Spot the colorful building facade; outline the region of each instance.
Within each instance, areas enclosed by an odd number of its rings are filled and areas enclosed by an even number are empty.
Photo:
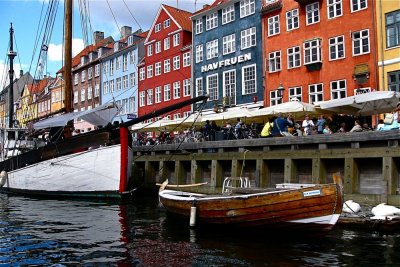
[[[191,90],[192,86],[191,81],[191,46],[192,42],[191,35],[191,24],[190,17],[192,13],[165,5],[161,5],[144,42],[145,54],[144,58],[139,65],[139,105],[138,112],[139,116],[146,114],[158,109],[189,99],[192,95]],[[191,112],[191,107],[189,106],[165,115],[167,118],[176,119],[189,116]]]
[[[62,76],[58,75],[54,82],[50,87],[49,90],[50,90],[51,100],[50,113],[54,114],[55,113],[61,112],[65,107],[65,89],[64,80]]]
[[[191,18],[193,27],[193,79],[195,86],[195,96],[206,94],[210,96],[206,109],[213,109],[217,111],[220,107],[247,106],[256,104],[261,106],[264,96],[262,84],[262,32],[260,15],[262,2],[254,0],[219,0],[195,13]]]
[[[293,100],[297,100],[310,103],[347,97],[356,94],[378,89],[375,39],[376,35],[375,22],[375,8],[372,0],[329,1],[325,0],[265,0],[262,11],[263,29],[263,46],[265,67],[264,71],[265,105],[270,106]]]
[[[102,72],[101,73],[102,88],[101,97],[101,103],[104,104],[115,102],[120,109],[119,113],[114,121],[122,122],[132,118],[137,117],[138,109],[138,73],[137,69],[138,63],[143,57],[144,48],[143,47],[144,36],[140,36],[141,32],[131,33],[131,27],[125,26],[122,29],[123,36],[120,40],[114,43],[113,52],[101,59]]]
[[[400,1],[393,1],[377,0],[376,2],[377,34],[378,62],[379,70],[379,89],[382,91],[387,90],[400,92]]]

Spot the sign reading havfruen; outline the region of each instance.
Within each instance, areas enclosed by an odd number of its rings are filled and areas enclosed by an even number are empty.
[[[241,55],[227,59],[220,61],[208,64],[201,67],[201,72],[205,72],[218,69],[224,67],[239,64],[237,63],[241,63],[252,60],[251,59],[251,53],[246,53],[248,54]]]

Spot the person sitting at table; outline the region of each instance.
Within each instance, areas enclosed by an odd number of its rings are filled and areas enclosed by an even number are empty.
[[[271,134],[273,136],[279,137],[291,135],[286,131],[287,129],[287,127],[292,126],[291,122],[289,120],[282,117],[282,113],[278,113],[278,117],[274,120],[272,129]]]

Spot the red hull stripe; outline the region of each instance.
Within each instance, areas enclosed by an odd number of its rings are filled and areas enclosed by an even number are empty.
[[[128,135],[129,133],[127,128],[121,126],[120,130],[120,134],[121,154],[121,158],[120,175],[120,179],[119,192],[121,193],[125,191],[126,191],[127,183],[127,176],[128,156]]]

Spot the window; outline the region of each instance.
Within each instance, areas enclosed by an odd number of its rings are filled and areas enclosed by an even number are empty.
[[[135,86],[136,84],[136,73],[131,73],[130,76],[130,86],[131,88]]]
[[[88,88],[87,95],[87,99],[90,100],[92,99],[93,90],[91,86],[89,87]]]
[[[308,4],[306,7],[306,25],[309,25],[317,23],[320,21],[319,8],[319,2],[315,2],[315,3]]]
[[[197,78],[196,81],[196,96],[200,96],[204,94],[203,89],[203,78]]]
[[[353,49],[353,56],[366,54],[370,52],[369,35],[369,31],[368,29],[352,33],[352,37],[353,43],[352,41]]]
[[[114,63],[114,59],[112,59],[109,61],[110,69],[110,73],[109,71],[110,75],[111,77],[114,73],[114,66],[115,68]]]
[[[177,113],[173,115],[174,120],[179,119],[181,118],[181,114],[179,113]]]
[[[196,63],[200,63],[199,62],[203,61],[203,45],[197,45],[196,48]]]
[[[344,36],[338,36],[329,39],[329,60],[335,60],[345,58],[345,51]]]
[[[274,106],[278,104],[281,104],[282,102],[282,97],[279,97],[278,92],[278,90],[273,90],[275,91],[270,91],[270,106]]]
[[[109,83],[109,92],[112,93],[114,92],[114,80],[110,80]]]
[[[153,53],[153,49],[152,44],[151,44],[147,46],[147,56],[151,56]]]
[[[86,91],[83,87],[83,89],[81,89],[81,100],[80,98],[81,102],[85,101],[86,97]]]
[[[240,1],[240,18],[242,18],[246,16],[248,16],[255,13],[255,0],[244,0]]]
[[[388,48],[398,46],[400,45],[400,10],[396,10],[396,11],[386,14],[386,47]]]
[[[135,111],[135,97],[130,97],[129,100],[129,113],[134,113]]]
[[[145,78],[145,68],[143,68],[145,67],[141,68],[139,72],[140,72],[140,76],[139,74],[140,78],[139,76],[140,81],[144,80]]]
[[[121,84],[122,86],[121,82],[121,78],[117,78],[116,81],[116,89],[117,91],[121,90]]]
[[[122,102],[122,113],[124,114],[128,114],[129,110],[129,104],[128,99],[123,99]]]
[[[123,78],[123,89],[128,89],[129,85],[128,87],[128,75],[124,75]]]
[[[342,0],[328,0],[327,4],[328,10],[328,18],[330,19],[335,18],[341,16],[342,16]]]
[[[206,77],[207,81],[207,92],[209,96],[209,101],[218,100],[218,74],[214,74]]]
[[[393,91],[400,92],[400,70],[392,72],[388,72],[388,89],[389,91]]]
[[[301,55],[300,46],[298,46],[294,47],[288,48],[287,53],[288,69],[296,68],[301,66]]]
[[[123,57],[123,71],[127,71],[128,67],[128,54],[124,54]]]
[[[236,104],[236,70],[231,70],[223,72],[223,95],[225,100],[225,96],[228,100],[228,102],[224,104],[226,105],[232,105]]]
[[[130,51],[132,52],[129,52],[130,62],[130,64],[135,64],[135,55],[134,51]]]
[[[280,51],[277,51],[269,53],[268,62],[269,60],[269,73],[276,72],[281,70],[281,53]]]
[[[155,52],[156,54],[161,52],[161,41],[157,41],[155,44]]]
[[[191,65],[190,58],[190,52],[186,52],[188,53],[184,53],[183,56],[183,67],[186,67]]]
[[[153,103],[153,91],[152,89],[148,89],[147,92],[147,105],[152,105]]]
[[[302,87],[289,87],[289,100],[292,101],[302,101]]]
[[[170,84],[166,84],[168,85],[164,85],[164,101],[169,101],[171,98],[171,91]]]
[[[155,25],[155,32],[159,32],[161,29],[161,23],[159,23]]]
[[[139,103],[140,107],[146,106],[145,105],[145,98],[146,100],[145,95],[145,91],[141,91],[143,92],[140,92],[139,97]]]
[[[95,66],[95,77],[98,77],[100,73],[100,65],[98,64],[96,65]]]
[[[93,69],[91,66],[88,70],[88,80],[91,80],[93,75]]]
[[[185,79],[183,82],[183,96],[186,97],[191,95],[191,92],[190,79]]]
[[[321,83],[319,84],[315,84],[309,85],[309,103],[312,104],[317,103],[315,102],[323,101],[323,84]]]
[[[78,93],[76,90],[74,93],[74,104],[78,103]]]
[[[179,55],[174,57],[173,58],[173,69],[176,70],[180,69],[180,57]]]
[[[150,65],[148,66],[147,67],[147,78],[149,78],[153,77],[153,67],[154,66]]]
[[[173,45],[174,47],[179,45],[180,43],[180,34],[178,33],[176,34],[174,34],[173,37]]]
[[[298,9],[294,9],[287,12],[286,13],[286,17],[287,31],[292,31],[290,30],[298,29],[299,27],[299,11]]]
[[[242,68],[242,94],[250,94],[255,93],[257,92],[256,87],[256,65],[254,64],[255,65],[246,66]]]
[[[166,59],[168,60],[164,60],[164,73],[166,73],[170,72],[170,59]]]
[[[346,96],[346,80],[337,80],[339,81],[334,81],[330,82],[331,95],[331,99],[338,99],[345,98]]]
[[[320,39],[313,39],[315,40],[306,41],[304,44],[304,64],[306,65],[315,63],[322,62],[321,57],[321,43]]]
[[[109,86],[108,82],[104,82],[103,85],[103,93],[104,95],[109,93]],[[75,93],[77,93],[76,91]]]
[[[161,86],[159,86],[155,88],[155,103],[160,103],[162,98]]]
[[[176,99],[180,98],[181,97],[180,86],[180,81],[176,81],[178,82],[174,82],[173,85],[173,98]]]
[[[164,50],[168,50],[170,47],[170,38],[168,37],[164,39]]]
[[[362,10],[367,8],[367,0],[351,0],[351,11],[354,12]]]
[[[170,25],[170,19],[168,19],[164,21],[163,24],[164,29],[169,27]]]
[[[218,39],[206,43],[206,56],[207,60],[217,57],[218,57]]]
[[[229,54],[235,52],[235,34],[233,34],[223,37],[223,53],[224,55]]]
[[[121,68],[121,57],[120,56],[116,58],[116,68],[117,70]]]
[[[107,75],[109,70],[109,61],[105,61],[107,62],[104,62],[103,69],[104,74]]]
[[[161,75],[161,62],[157,62],[156,64],[155,62],[155,76],[157,76]]]
[[[279,15],[278,15],[268,18],[268,36],[272,36],[280,33]]]
[[[74,76],[74,85],[77,85],[79,80],[79,75],[77,72]]]
[[[96,84],[95,87],[95,97],[99,97],[100,95],[100,88],[99,84]]]
[[[203,32],[203,26],[202,19],[198,19],[196,20],[195,21],[195,34],[199,34]]]
[[[216,12],[206,16],[206,29],[207,31],[217,27],[218,25],[218,16]]]
[[[241,49],[245,49],[256,45],[256,28],[254,27],[252,28],[251,28],[241,31]]]
[[[232,5],[222,9],[222,24],[226,24],[235,20],[235,12],[234,5]]]

